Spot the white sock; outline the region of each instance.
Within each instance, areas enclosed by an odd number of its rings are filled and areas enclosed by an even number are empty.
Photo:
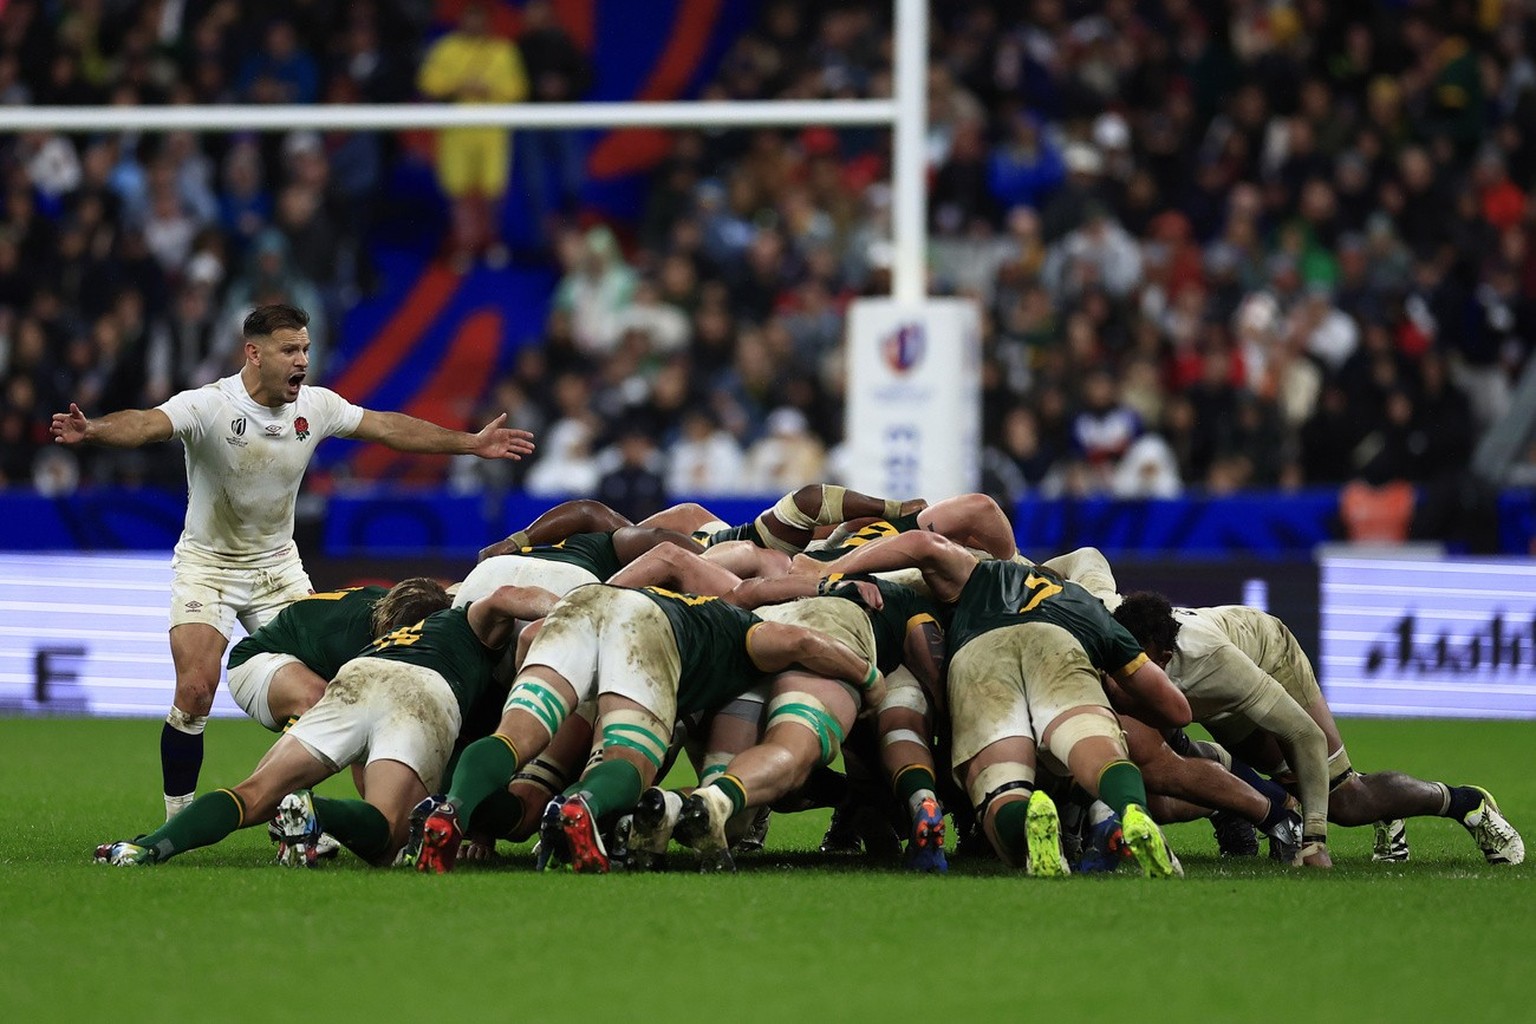
[[[182,795],[164,795],[164,799],[166,811],[166,820],[168,821],[194,801],[196,793],[189,793]]]
[[[1113,810],[1102,801],[1096,800],[1088,808],[1088,822],[1091,828],[1113,816]]]
[[[937,800],[935,792],[928,789],[920,789],[911,794],[908,799],[910,816],[915,819],[917,815],[922,802],[926,799],[932,799]]]

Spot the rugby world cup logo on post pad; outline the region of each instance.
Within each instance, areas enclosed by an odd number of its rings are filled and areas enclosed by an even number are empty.
[[[892,370],[900,374],[908,372],[921,362],[926,352],[926,333],[921,323],[908,323],[897,326],[881,342],[881,352],[885,362]]]
[[[294,421],[294,426],[296,437],[299,441],[303,441],[307,439],[309,435],[309,425],[306,418],[302,416],[297,416]]]

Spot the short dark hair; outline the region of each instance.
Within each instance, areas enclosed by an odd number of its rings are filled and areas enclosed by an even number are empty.
[[[1174,650],[1180,624],[1172,614],[1172,606],[1166,597],[1156,592],[1139,591],[1127,595],[1113,613],[1114,618],[1131,633],[1144,649],[1154,644],[1164,651],[1170,652]]]
[[[419,577],[402,580],[393,586],[390,591],[374,604],[371,616],[371,624],[374,636],[378,638],[398,627],[411,625],[424,619],[434,613],[450,606],[450,599],[441,583],[434,579]]]
[[[308,313],[297,307],[287,304],[277,303],[258,306],[249,313],[243,323],[242,334],[245,339],[251,339],[270,336],[275,330],[282,329],[297,330],[306,327],[310,319]]]

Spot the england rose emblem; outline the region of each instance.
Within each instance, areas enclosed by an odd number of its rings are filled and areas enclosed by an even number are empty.
[[[309,425],[306,417],[300,416],[295,418],[294,425],[296,436],[298,440],[303,441],[307,439],[309,435]]]

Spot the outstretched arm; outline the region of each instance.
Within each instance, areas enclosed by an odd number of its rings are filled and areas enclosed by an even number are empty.
[[[870,573],[915,567],[921,570],[935,598],[944,602],[952,602],[957,599],[976,566],[975,558],[964,548],[936,533],[917,531],[867,543],[821,567],[822,574],[845,573]]]
[[[518,619],[530,621],[544,618],[559,600],[558,596],[546,589],[534,587],[502,586],[469,606],[467,613],[469,625],[484,645],[494,648],[504,646],[512,637],[512,632]]]
[[[85,443],[124,448],[134,448],[149,443],[169,440],[174,433],[170,418],[160,409],[138,410],[124,410],[94,419],[87,418],[75,403],[71,403],[68,413],[53,413],[50,430],[55,443],[70,445]]]
[[[636,558],[607,581],[611,585],[631,587],[660,586],[686,593],[716,596],[723,595],[741,583],[740,578],[721,567],[675,545],[663,543],[657,545]]]
[[[603,503],[592,499],[580,499],[561,503],[537,518],[525,529],[481,550],[477,560],[482,561],[495,556],[518,553],[522,547],[556,543],[577,533],[608,532],[632,525],[629,520]]]
[[[487,459],[509,458],[517,461],[534,450],[531,432],[503,427],[507,417],[505,412],[475,434],[453,430],[401,413],[365,410],[361,421],[351,437],[361,440],[379,443],[398,451],[418,453],[471,454]]]

